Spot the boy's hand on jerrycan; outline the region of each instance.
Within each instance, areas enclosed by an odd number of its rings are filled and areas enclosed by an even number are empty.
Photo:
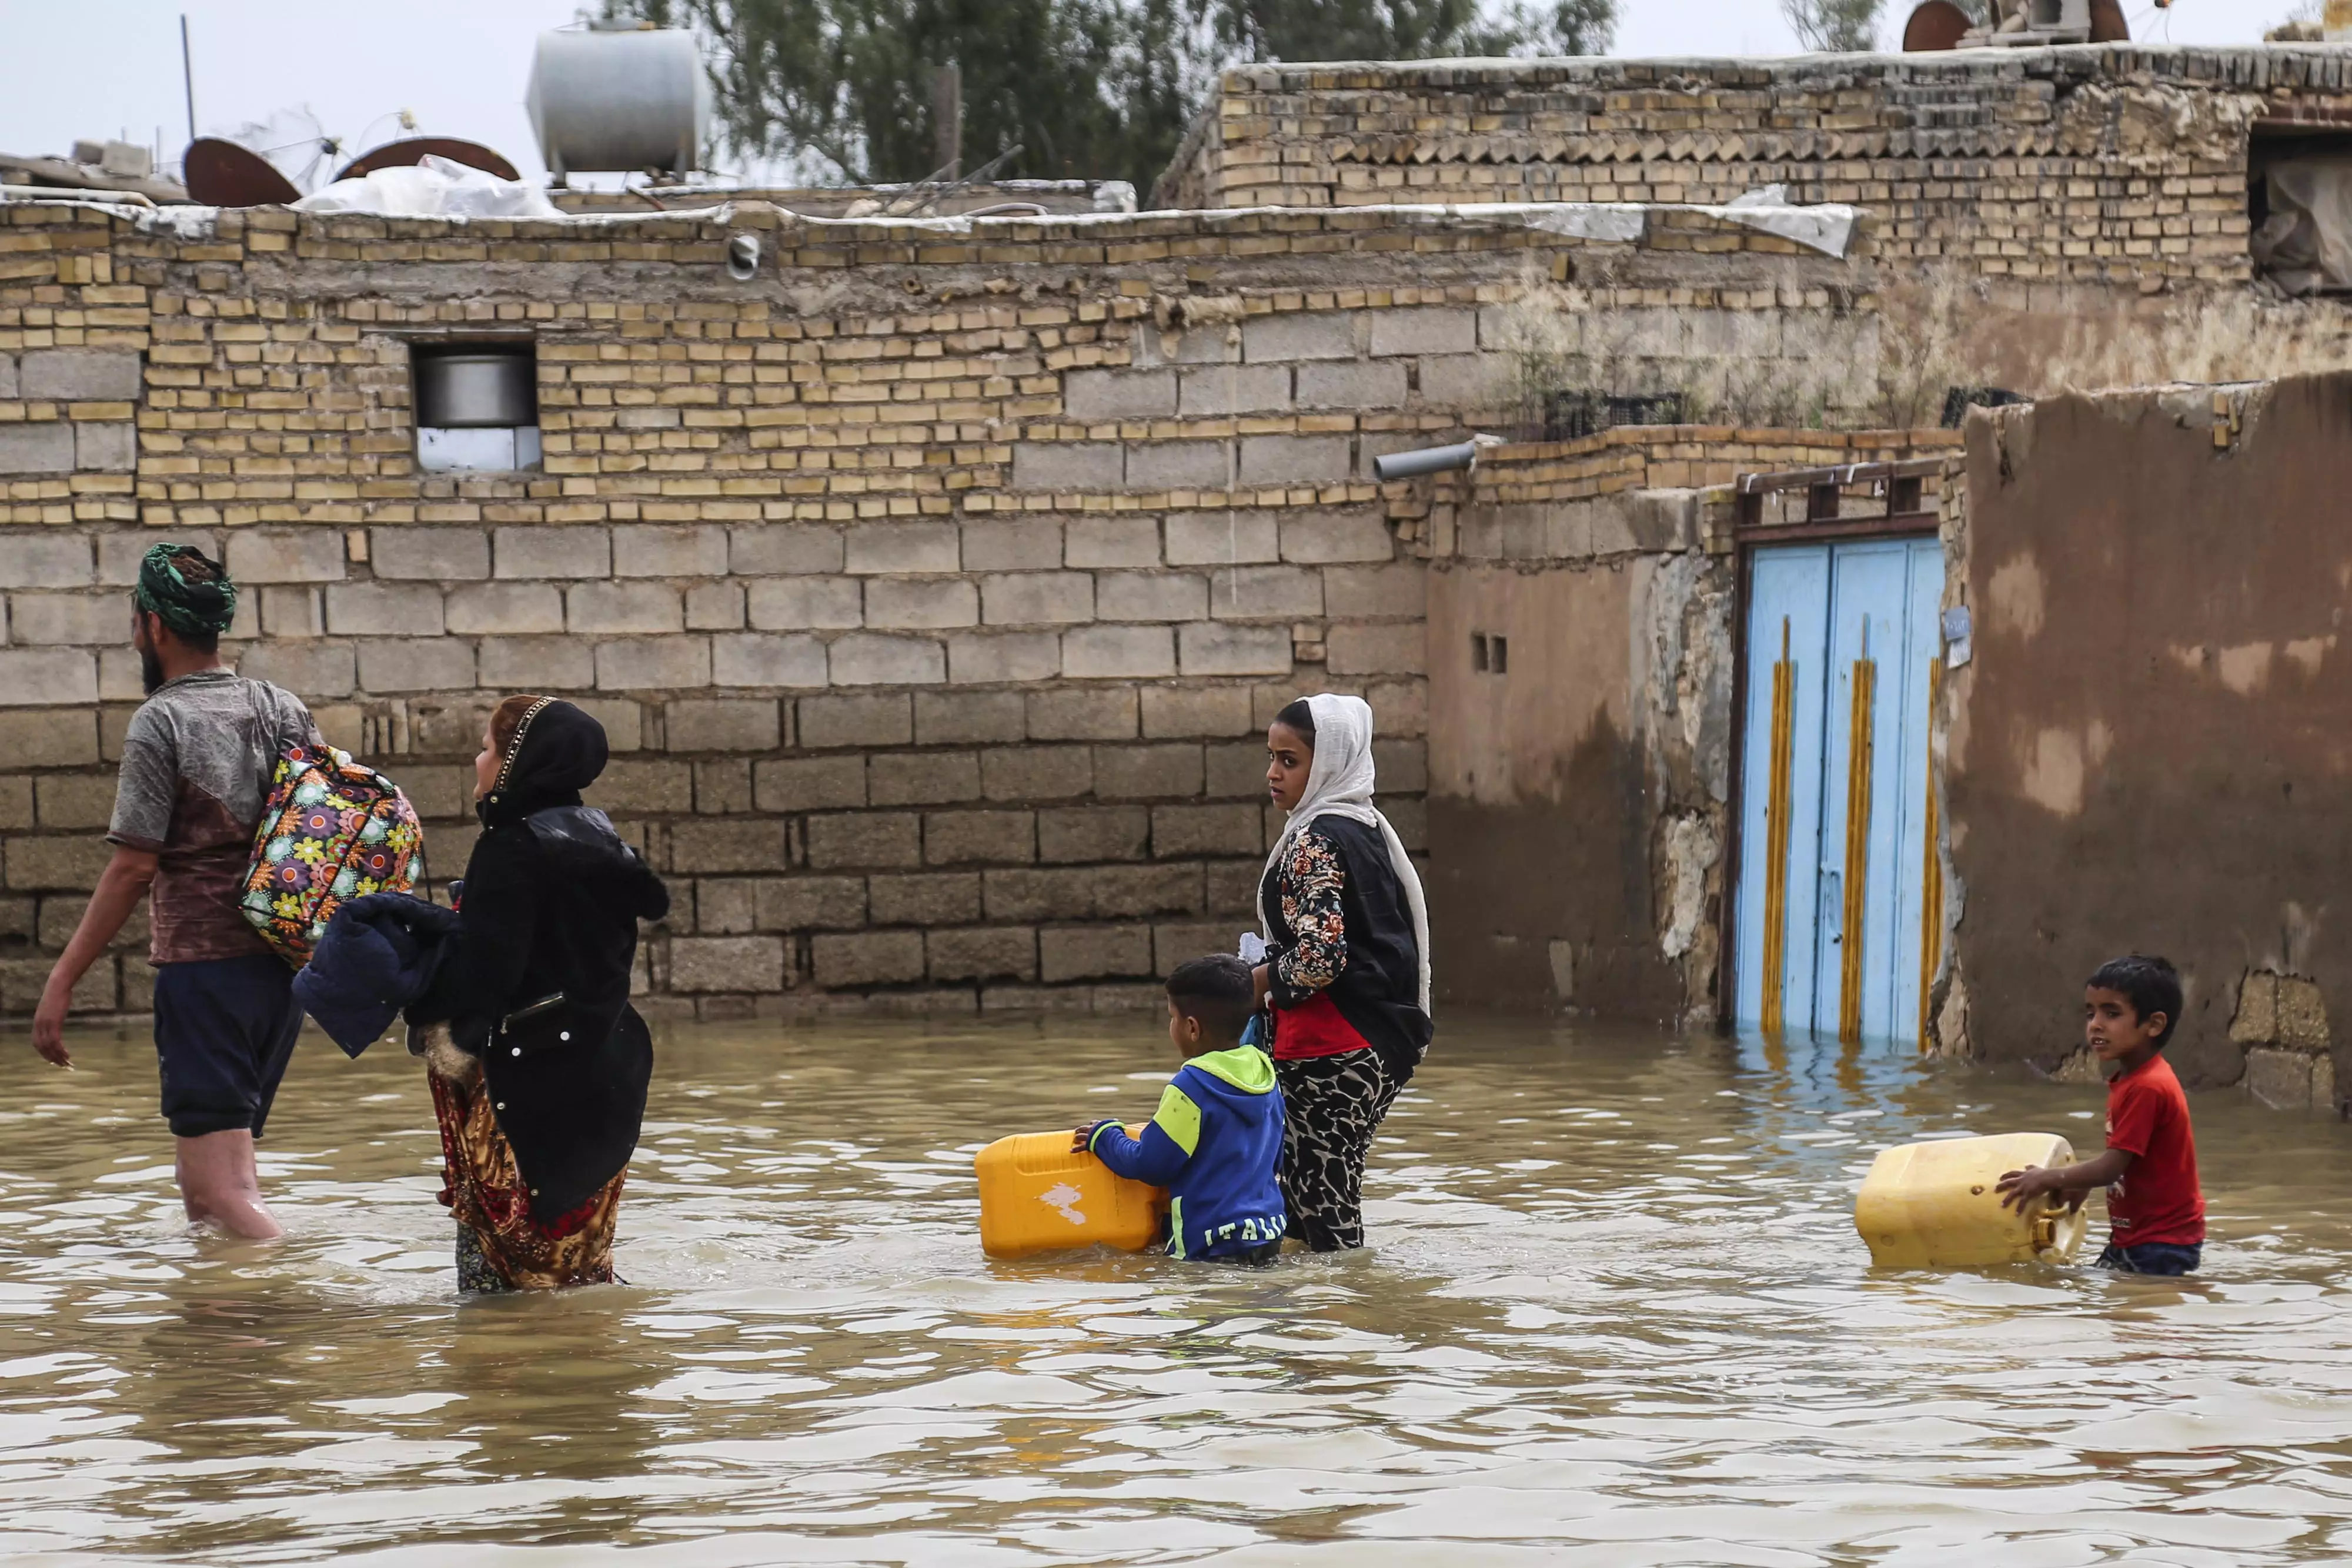
[[[2005,1172],[1999,1178],[1996,1186],[2002,1208],[2014,1207],[2022,1212],[2034,1198],[2047,1189],[2048,1172],[2042,1167],[2030,1166],[2021,1169]]]
[[[2006,1172],[2000,1177],[1996,1186],[2003,1207],[2015,1207],[2021,1214],[2035,1197],[2059,1189],[2053,1172],[2042,1167],[2029,1166],[2021,1169]],[[2079,1189],[2068,1194],[2067,1208],[2070,1212],[2080,1209],[2088,1196],[2088,1189]]]
[[[1082,1124],[1074,1131],[1071,1153],[1085,1152],[1089,1149],[1094,1134],[1111,1119],[1106,1118]]]

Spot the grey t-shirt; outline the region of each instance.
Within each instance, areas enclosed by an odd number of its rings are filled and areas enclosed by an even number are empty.
[[[158,965],[248,956],[270,951],[237,908],[254,839],[276,764],[288,747],[320,742],[315,725],[300,699],[268,683],[246,679],[225,668],[195,672],[163,684],[134,714],[126,734],[109,841],[160,856],[152,893],[152,962]]]

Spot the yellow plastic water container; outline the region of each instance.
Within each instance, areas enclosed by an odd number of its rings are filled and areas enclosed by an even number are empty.
[[[2063,1196],[2044,1195],[2023,1211],[2002,1205],[1996,1185],[2002,1173],[2030,1166],[2051,1167],[2074,1163],[2074,1153],[2065,1138],[2047,1134],[2013,1134],[1917,1143],[1888,1149],[1878,1155],[1857,1197],[1853,1221],[1876,1266],[1889,1268],[1969,1268],[2037,1261],[2060,1264],[2072,1259],[2084,1234],[2086,1219],[2080,1208],[2069,1211]]]
[[[1160,1240],[1167,1196],[1162,1189],[1116,1175],[1091,1153],[1072,1150],[1070,1131],[1007,1136],[984,1147],[974,1159],[981,1197],[981,1237],[983,1249],[991,1257],[1006,1258],[1102,1244],[1134,1251],[1150,1248]],[[1127,1127],[1130,1136],[1140,1134],[1140,1124]]]

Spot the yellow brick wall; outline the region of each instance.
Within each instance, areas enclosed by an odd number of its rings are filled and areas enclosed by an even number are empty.
[[[2258,120],[2286,128],[2338,124],[2348,103],[2342,65],[2322,48],[2152,49],[2116,46],[1782,60],[1451,62],[1371,67],[1264,66],[1230,70],[1156,194],[1171,206],[1337,208],[1394,202],[1612,202],[1714,204],[1778,183],[1798,202],[1859,204],[1877,214],[1876,245],[1888,262],[1958,259],[1988,277],[2023,279],[2248,281],[2248,135]]]
[[[536,224],[306,215],[271,209],[154,219],[62,202],[0,206],[0,579],[11,634],[0,647],[0,1010],[27,1009],[97,871],[121,730],[142,694],[123,633],[123,590],[145,544],[176,537],[224,552],[245,589],[230,655],[308,699],[331,738],[377,760],[417,799],[436,880],[458,873],[471,841],[466,767],[486,707],[512,689],[562,691],[607,725],[616,760],[595,795],[674,887],[677,909],[645,948],[646,1006],[717,1016],[787,1011],[839,992],[942,1007],[1148,1004],[1156,975],[1246,925],[1267,821],[1257,732],[1300,691],[1360,691],[1379,716],[1384,804],[1420,846],[1427,681],[1419,647],[1428,486],[1373,483],[1373,455],[1459,437],[1509,415],[1503,312],[1532,285],[1573,271],[1591,309],[1759,315],[1869,308],[1869,271],[1699,214],[1654,213],[1640,243],[1586,242],[1506,217],[1337,211],[900,224],[806,221],[748,202],[721,215]],[[418,469],[409,383],[412,348],[480,338],[533,343],[544,462],[536,471],[461,476]],[[147,983],[133,933],[84,988],[89,1009],[139,1010]],[[763,250],[751,281],[728,277],[726,244],[750,234]],[[1656,474],[1703,463],[1685,433]]]

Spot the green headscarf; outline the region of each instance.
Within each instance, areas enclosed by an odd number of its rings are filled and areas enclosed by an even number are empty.
[[[158,616],[173,632],[185,636],[215,636],[231,627],[238,593],[224,567],[206,557],[195,547],[166,542],[152,546],[143,556],[133,596],[137,608]],[[190,579],[180,569],[184,561],[201,562],[214,569],[214,579]]]

